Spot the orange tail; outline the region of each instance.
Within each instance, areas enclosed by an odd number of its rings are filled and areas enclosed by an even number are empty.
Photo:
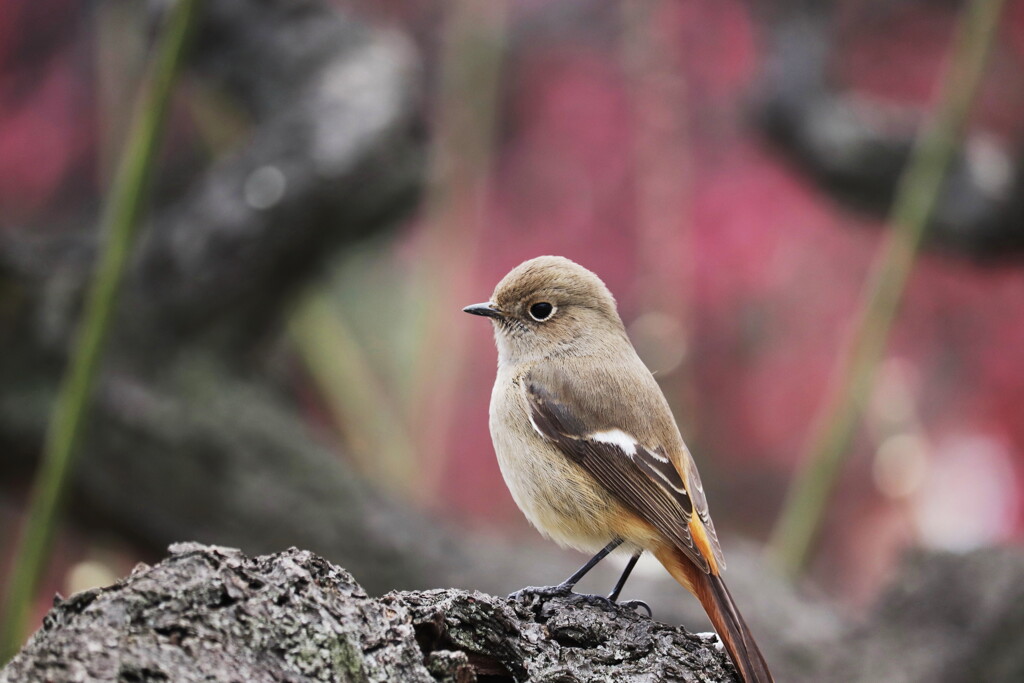
[[[725,584],[717,574],[707,574],[694,564],[680,552],[673,548],[655,554],[674,578],[696,596],[703,606],[725,646],[744,683],[773,683],[774,679],[750,631],[739,612]]]

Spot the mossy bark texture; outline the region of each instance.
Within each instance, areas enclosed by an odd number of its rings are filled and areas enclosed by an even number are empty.
[[[503,598],[455,589],[392,593],[372,599],[346,571],[307,551],[292,549],[278,554],[249,558],[235,550],[196,544],[179,544],[168,559],[152,567],[142,566],[114,586],[86,591],[57,602],[40,629],[0,675],[0,683],[20,681],[372,681],[377,682],[572,681],[734,681],[733,672],[713,635],[695,635],[587,596]]]

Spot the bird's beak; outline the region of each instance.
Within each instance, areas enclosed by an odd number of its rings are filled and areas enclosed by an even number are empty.
[[[463,308],[463,311],[470,314],[494,318],[501,318],[503,314],[494,304],[490,302],[475,304]]]

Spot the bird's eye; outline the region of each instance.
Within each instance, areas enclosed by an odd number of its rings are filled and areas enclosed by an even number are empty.
[[[543,321],[549,318],[554,313],[554,306],[547,302],[537,302],[530,307],[529,312],[532,318],[537,321]]]

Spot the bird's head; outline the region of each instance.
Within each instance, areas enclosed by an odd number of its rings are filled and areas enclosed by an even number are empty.
[[[465,312],[490,318],[494,324],[500,363],[515,363],[534,360],[565,354],[586,355],[598,353],[626,337],[612,294],[594,273],[566,258],[557,256],[541,256],[522,263],[506,275],[497,285],[489,301],[464,308]]]

